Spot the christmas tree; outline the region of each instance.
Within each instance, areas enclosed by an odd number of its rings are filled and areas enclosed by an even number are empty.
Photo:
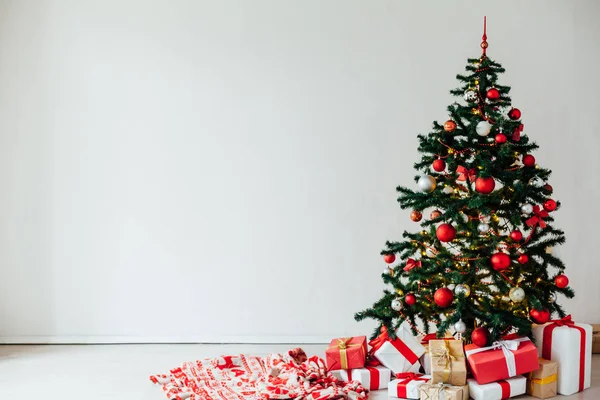
[[[565,242],[564,231],[553,227],[553,214],[561,205],[551,198],[553,189],[547,182],[551,171],[538,165],[532,153],[539,147],[524,134],[520,110],[511,106],[510,88],[499,83],[499,77],[505,70],[501,65],[488,57],[486,51],[488,46],[484,21],[484,31],[481,57],[467,60],[466,73],[457,75],[460,86],[450,92],[461,100],[448,106],[449,120],[442,124],[434,121],[431,133],[418,135],[420,159],[414,166],[419,173],[415,178],[416,189],[401,186],[397,188],[401,209],[412,209],[411,220],[422,223],[416,232],[403,232],[403,241],[387,242],[382,254],[389,265],[381,276],[390,287],[372,307],[356,314],[356,320],[371,318],[381,322],[373,336],[383,327],[392,335],[402,322],[408,321],[415,333],[429,333],[431,324],[437,326],[437,334],[441,337],[448,331],[460,333],[465,340],[484,345],[512,332],[522,335],[531,335],[531,323],[546,323],[554,312],[562,318],[566,314],[556,300],[557,293],[570,298],[575,294],[568,286],[564,263],[548,250]]]

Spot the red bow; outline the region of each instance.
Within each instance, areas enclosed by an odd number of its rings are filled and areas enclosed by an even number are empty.
[[[572,319],[572,316],[570,315],[567,316],[561,319],[548,321],[558,326],[571,326],[575,325],[575,324]]]
[[[395,376],[398,379],[417,380],[423,380],[418,378],[424,375],[422,374],[421,374],[410,372],[404,372],[402,373],[396,373]],[[425,380],[429,380],[427,379],[429,378],[425,379]]]
[[[467,168],[463,166],[458,166],[456,171],[459,175],[457,179],[459,181],[467,181],[467,177],[472,183],[476,178],[476,170],[474,169],[467,170]]]
[[[512,140],[517,142],[520,141],[521,134],[523,130],[524,126],[523,124],[520,124],[518,128],[517,128],[513,131]]]
[[[406,263],[405,267],[402,269],[407,272],[411,270],[416,267],[421,267],[421,260],[417,261],[411,258],[409,258]]]
[[[428,345],[430,340],[454,340],[454,337],[450,337],[438,338],[436,334],[437,333],[429,333],[431,334],[426,334],[421,340],[421,344],[426,345]]]
[[[543,219],[544,218],[548,217],[548,212],[545,210],[540,208],[540,206],[536,205],[533,208],[533,210],[534,216],[530,218],[526,221],[527,226],[532,227],[534,230],[537,224],[540,228],[544,228],[547,226]]]
[[[380,335],[374,339],[368,342],[371,348],[370,354],[372,354],[380,348],[383,344],[384,343],[390,339],[386,328],[382,327]]]

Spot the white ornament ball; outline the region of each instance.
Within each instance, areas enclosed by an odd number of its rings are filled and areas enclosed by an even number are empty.
[[[457,333],[464,333],[466,330],[466,325],[464,321],[460,320],[454,324],[454,328]]]
[[[551,303],[555,302],[556,298],[556,295],[554,293],[550,293],[548,300]]]
[[[454,291],[456,295],[458,295],[462,293],[466,297],[468,297],[470,294],[470,288],[468,285],[464,284],[459,284],[455,287]]]
[[[477,99],[477,94],[474,89],[469,89],[465,91],[464,96],[465,101],[470,102],[475,102]]]
[[[451,284],[447,285],[447,288],[453,291],[454,291],[454,290],[456,286],[455,284]]]
[[[478,123],[476,127],[476,131],[478,135],[484,137],[489,135],[491,131],[492,125],[487,121],[483,120]]]
[[[442,189],[443,193],[448,194],[452,194],[454,193],[454,189],[450,186],[445,186],[443,190]]]
[[[417,184],[420,190],[427,193],[432,192],[436,187],[436,181],[434,177],[429,175],[424,175],[419,178],[419,179]]]
[[[533,206],[530,204],[525,204],[521,206],[521,211],[522,213],[527,215],[532,213],[533,211]]]
[[[463,213],[461,213],[461,217],[464,223],[470,222],[469,221],[469,216]]]
[[[525,292],[522,288],[516,287],[515,287],[510,290],[509,294],[510,300],[516,303],[523,301],[525,298]]]
[[[394,299],[391,303],[391,308],[395,311],[400,311],[403,307],[402,302],[398,299]]]
[[[383,274],[388,275],[392,274],[391,273],[391,269],[390,268],[386,268],[383,270]]]
[[[532,186],[537,187],[535,188],[540,188],[544,186],[545,184],[545,183],[541,178],[537,177],[531,181]]]
[[[427,247],[426,252],[426,256],[430,258],[432,258],[436,257],[437,253],[437,251],[435,249],[431,247]]]
[[[490,226],[486,223],[483,222],[478,224],[477,228],[480,233],[485,234],[489,232],[490,228]]]

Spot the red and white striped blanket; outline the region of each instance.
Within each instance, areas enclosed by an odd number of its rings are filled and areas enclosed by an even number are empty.
[[[185,363],[181,366],[172,370],[167,374],[151,375],[150,379],[161,386],[169,400],[251,400],[282,399],[313,400],[338,399],[361,400],[368,398],[368,391],[357,382],[346,383],[338,380],[329,373],[323,360],[315,356],[308,358],[302,349],[298,348],[289,351],[285,354],[272,354],[266,357],[249,356],[245,355],[225,356]]]

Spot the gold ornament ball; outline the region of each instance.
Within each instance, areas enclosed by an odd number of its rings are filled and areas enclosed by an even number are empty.
[[[481,44],[481,48],[484,49],[488,48],[488,43],[485,41],[484,40]]]
[[[422,214],[421,212],[417,210],[413,210],[410,215],[411,220],[415,222],[419,222],[422,218]]]
[[[452,120],[447,120],[444,124],[444,130],[447,132],[453,132],[456,128],[456,122]]]
[[[509,293],[509,297],[511,301],[517,303],[523,301],[525,298],[525,293],[523,289],[519,287],[514,287],[510,289]]]

